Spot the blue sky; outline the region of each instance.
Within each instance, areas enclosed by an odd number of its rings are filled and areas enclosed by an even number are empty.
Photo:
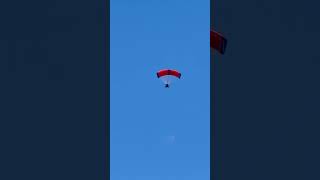
[[[210,13],[209,0],[188,1],[182,0],[111,0],[111,35],[110,48],[111,56],[111,120],[111,155],[111,180],[208,180],[210,173],[210,95],[210,48],[209,43]],[[163,84],[156,76],[156,72],[164,68],[177,69],[182,73],[182,77],[169,88],[164,88]]]

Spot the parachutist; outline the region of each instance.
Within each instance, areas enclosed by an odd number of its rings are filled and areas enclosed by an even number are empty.
[[[157,77],[163,81],[165,85],[165,88],[169,88],[169,84],[170,85],[172,81],[171,81],[173,77],[180,79],[181,75],[181,73],[176,70],[164,69],[157,72]]]

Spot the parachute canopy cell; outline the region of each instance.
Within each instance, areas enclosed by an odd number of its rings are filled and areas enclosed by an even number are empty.
[[[164,69],[157,72],[157,77],[162,80],[165,85],[165,87],[167,87],[168,88],[170,84],[175,80],[173,79],[180,79],[181,75],[181,73],[176,70],[166,69]]]
[[[226,47],[227,43],[227,39],[224,37],[219,33],[215,31],[211,30],[210,33],[210,47],[218,51],[219,53],[224,54],[225,52]]]

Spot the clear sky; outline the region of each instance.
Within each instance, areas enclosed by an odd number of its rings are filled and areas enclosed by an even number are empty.
[[[111,35],[110,48],[111,56],[111,128],[111,180],[208,180],[210,176],[210,81],[210,48],[209,44],[210,12],[209,0],[135,0],[111,0]],[[172,84],[170,88],[164,88],[163,84],[156,76],[156,72],[163,68],[178,69],[182,74],[181,79]]]

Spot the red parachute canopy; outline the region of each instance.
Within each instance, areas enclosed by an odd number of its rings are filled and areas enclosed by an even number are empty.
[[[176,70],[166,69],[164,69],[157,72],[157,77],[163,81],[165,85],[166,88],[168,88],[171,83],[175,78],[179,78],[180,80],[181,74],[181,73]]]
[[[210,44],[211,48],[212,48],[216,49],[219,53],[224,54],[225,52],[226,47],[227,43],[226,37],[225,39],[221,34],[220,34],[212,30],[210,32]]]
[[[174,76],[178,78],[182,77],[181,76],[181,72],[180,74],[177,70],[164,69],[157,72],[157,77],[159,78],[163,76],[169,75]]]

